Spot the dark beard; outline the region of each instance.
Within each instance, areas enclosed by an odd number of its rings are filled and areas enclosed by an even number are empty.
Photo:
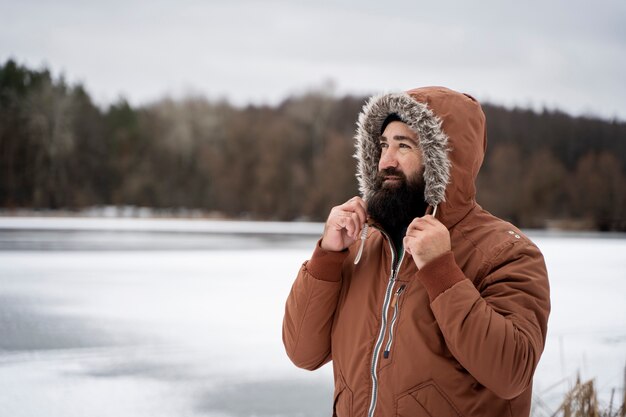
[[[403,173],[393,168],[387,168],[378,173],[373,194],[367,203],[368,213],[370,217],[381,226],[390,236],[396,248],[400,248],[406,229],[413,219],[424,215],[428,206],[424,199],[424,193],[425,185],[423,179],[423,171],[408,179]],[[384,185],[384,177],[389,175],[397,176],[401,179],[398,184]]]

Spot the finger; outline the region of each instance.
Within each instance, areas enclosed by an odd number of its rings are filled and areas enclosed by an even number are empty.
[[[356,197],[355,201],[357,202],[364,212],[367,212],[367,204],[365,200],[364,200],[360,197]]]
[[[361,228],[358,215],[352,211],[351,213],[347,213],[346,222],[347,220],[347,225],[346,229],[349,237],[353,239],[357,239],[359,233]]]
[[[360,228],[355,218],[358,218],[355,213],[351,212],[341,212],[341,224],[343,229],[345,229],[346,233],[350,238],[355,239],[355,236],[358,236],[359,230]]]
[[[365,223],[367,219],[367,212],[365,204],[363,200],[359,197],[354,197],[354,198],[345,203],[341,206],[339,206],[340,209],[346,212],[356,213],[359,219],[359,222],[361,225]]]
[[[348,205],[359,204],[360,197],[356,196],[355,196],[346,201],[343,205]]]
[[[357,232],[357,234],[359,234],[365,222],[365,218],[364,213],[360,212],[353,212],[351,215],[352,219],[354,222],[356,226]]]
[[[366,211],[367,209],[367,205],[365,201],[362,198],[358,197],[353,197],[353,198],[349,200],[341,206],[352,208],[350,209],[354,210],[358,210],[358,209]]]
[[[407,229],[405,236],[406,237],[410,239],[409,243],[414,245],[416,242],[420,242],[423,241],[426,236],[428,236],[428,232],[423,230],[410,229],[412,230]]]
[[[337,207],[338,210],[344,212],[353,212],[357,209],[358,205],[357,203],[352,200],[350,200]]]
[[[440,221],[431,215],[424,215],[426,216],[415,218],[414,220],[416,223],[421,225],[421,227],[438,226],[443,225]]]
[[[426,223],[433,226],[437,226],[443,223],[440,222],[440,221],[431,215],[430,214],[422,217],[421,219]]]
[[[403,239],[403,246],[405,250],[408,254],[412,254],[411,247],[411,238],[405,236]]]
[[[336,230],[341,230],[344,226],[343,216],[342,214],[343,212],[338,207],[334,207],[331,211],[331,212],[327,221],[328,226]]]
[[[350,213],[343,210],[337,209],[332,215],[330,221],[334,228],[337,230],[347,229],[349,227],[350,219]]]
[[[407,229],[405,236],[413,238],[415,238],[419,237],[419,235],[423,233],[423,231],[414,229]]]
[[[360,204],[355,212],[355,213],[358,217],[358,220],[361,227],[366,223],[367,219],[367,210],[361,205]]]
[[[355,240],[358,240],[360,234],[362,229],[362,224],[360,221],[359,216],[355,213],[353,213],[350,219],[350,220],[352,227],[352,233],[350,237]]]
[[[422,219],[424,218],[415,218],[409,225],[407,229],[407,231],[412,230],[422,231],[428,228],[429,224]]]
[[[361,224],[364,224],[367,220],[367,205],[365,201],[359,197],[358,196],[355,202],[358,204],[358,208],[356,211],[359,215],[361,222]]]

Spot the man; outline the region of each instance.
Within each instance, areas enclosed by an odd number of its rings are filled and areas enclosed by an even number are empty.
[[[335,380],[334,415],[367,417],[528,416],[530,412],[532,379],[545,342],[550,305],[547,273],[540,250],[514,226],[489,214],[475,202],[475,182],[486,148],[485,117],[476,99],[438,86],[371,97],[359,117],[356,139],[357,175],[362,195],[331,209],[322,237],[309,261],[302,265],[287,301],[283,329],[283,340],[289,357],[298,367],[313,370],[332,360]]]

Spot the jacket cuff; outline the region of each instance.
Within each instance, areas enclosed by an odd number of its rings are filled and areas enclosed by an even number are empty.
[[[426,264],[418,272],[417,276],[426,289],[431,302],[438,296],[445,291],[466,278],[463,272],[457,265],[452,251],[448,251]]]
[[[338,252],[325,250],[321,248],[321,238],[318,242],[311,258],[306,264],[306,269],[314,278],[325,281],[336,282],[340,281],[343,261],[347,258],[349,252],[347,249]]]

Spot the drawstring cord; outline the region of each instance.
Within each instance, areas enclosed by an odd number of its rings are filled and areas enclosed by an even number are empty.
[[[360,238],[361,242],[355,259],[354,262],[355,265],[359,263],[360,259],[361,259],[364,248],[366,237],[367,239],[368,223],[364,224],[364,225],[360,235]]]

